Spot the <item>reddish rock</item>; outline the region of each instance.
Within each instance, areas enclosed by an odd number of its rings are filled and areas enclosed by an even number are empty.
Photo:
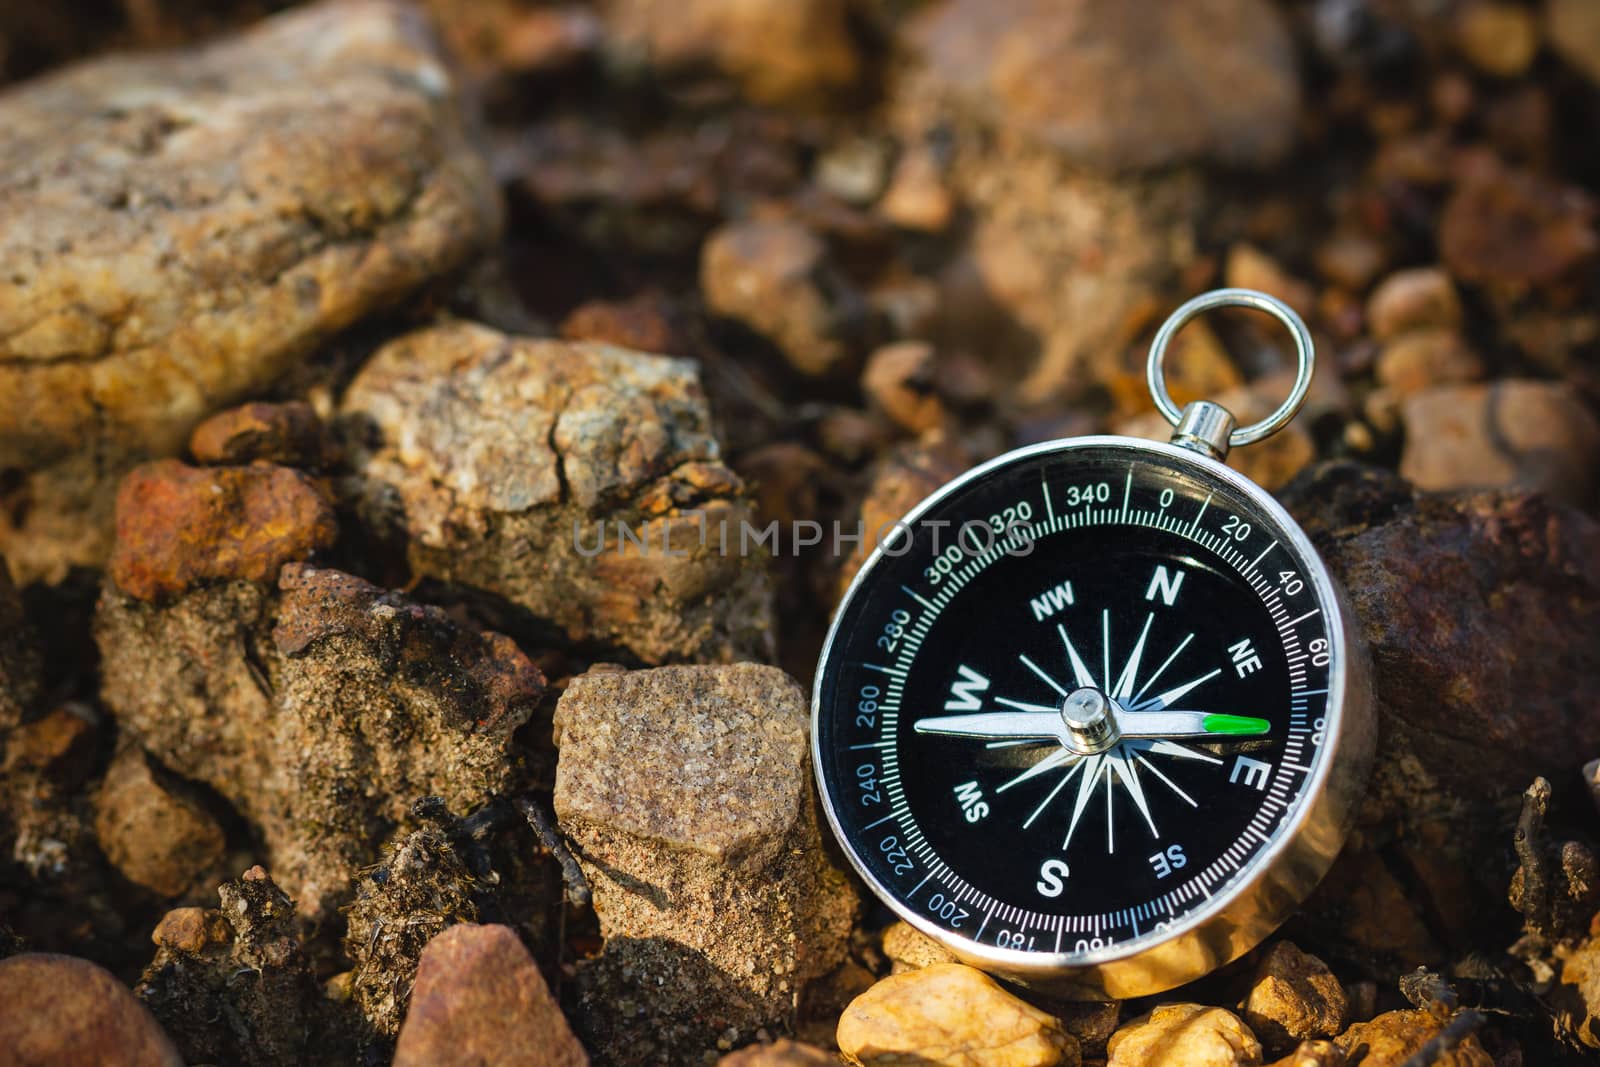
[[[282,403],[252,403],[218,413],[198,425],[189,437],[189,451],[198,463],[210,465],[244,464],[259,460],[294,467],[317,467],[326,462],[328,447],[321,421],[312,407],[304,401]]]
[[[91,962],[65,955],[23,954],[0,960],[0,1054],[13,1067],[183,1067],[184,1060],[147,1010],[114,975]]]
[[[333,545],[339,531],[329,494],[307,475],[284,467],[262,466],[197,469],[175,460],[163,460],[141,466],[129,474],[118,491],[116,509],[116,541],[109,568],[112,581],[127,594],[148,601],[177,594],[208,580],[238,579],[272,583],[283,565]]]
[[[1439,245],[1443,262],[1455,277],[1509,295],[1558,282],[1592,259],[1600,243],[1595,230],[1595,203],[1585,192],[1527,172],[1491,168],[1464,181],[1447,203],[1439,222]]]
[[[689,345],[667,302],[647,295],[624,301],[589,301],[574,309],[561,323],[560,334],[566,340],[606,343],[641,352],[665,355],[688,355]]]
[[[396,1067],[474,1067],[485,1063],[514,1067],[587,1067],[588,1059],[528,951],[509,926],[454,925],[433,938],[420,959],[409,1011],[401,1030],[393,1062]]]

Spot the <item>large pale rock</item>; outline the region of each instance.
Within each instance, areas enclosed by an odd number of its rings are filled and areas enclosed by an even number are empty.
[[[14,506],[1,509],[0,542],[21,579],[60,575],[70,563],[101,563],[109,546],[110,484],[135,460],[174,453],[203,416],[271,383],[321,340],[460,263],[490,240],[500,224],[497,194],[484,161],[465,138],[454,86],[418,13],[397,3],[359,0],[314,6],[264,22],[239,36],[178,53],[104,58],[74,67],[0,94],[0,216],[12,220],[0,234],[0,466],[25,472]]]
[[[837,1037],[840,1050],[851,1063],[867,1066],[910,1063],[955,1067],[1075,1067],[1080,1061],[1078,1042],[1053,1017],[1010,994],[981,971],[956,963],[939,963],[881,980],[851,1003],[840,1018]]]
[[[153,1018],[114,975],[91,962],[69,956],[45,954],[21,954],[0,962],[0,1046],[9,1064],[24,1067],[180,1067],[185,1063]]]
[[[589,1061],[532,958],[510,926],[461,924],[445,930],[430,940],[418,966],[411,1004],[395,1050],[394,1067],[474,1067],[483,1063],[511,1067],[586,1067]]]
[[[645,671],[593,671],[572,681],[557,709],[560,751],[554,801],[561,827],[572,839],[591,883],[605,946],[600,956],[579,966],[576,1024],[590,1050],[609,1063],[714,1062],[717,1042],[747,1042],[762,1028],[792,1028],[797,998],[806,985],[842,962],[856,905],[855,892],[824,854],[811,784],[805,695],[777,668],[741,664],[722,667],[668,667]]]
[[[598,344],[512,337],[477,325],[455,322],[409,334],[378,351],[345,396],[344,415],[371,435],[367,449],[355,460],[363,473],[363,502],[378,523],[404,534],[415,572],[501,596],[573,641],[622,649],[641,660],[770,658],[773,637],[769,587],[758,555],[741,550],[741,521],[749,516],[742,483],[722,462],[694,364]]]
[[[308,915],[320,915],[346,891],[355,868],[374,859],[378,843],[399,824],[417,797],[437,794],[458,810],[474,809],[510,782],[509,737],[531,712],[544,687],[540,672],[506,636],[466,629],[445,613],[342,573],[297,563],[285,566],[274,585],[233,580],[202,586],[157,605],[140,601],[107,584],[98,607],[94,626],[102,654],[103,698],[126,730],[167,767],[214,788],[260,829],[280,878]]]
[[[1164,1004],[1125,1025],[1112,1035],[1107,1046],[1109,1057],[1107,1067],[1257,1067],[1261,1062],[1261,1046],[1250,1030],[1238,1017],[1224,1009],[1189,1003]]]
[[[919,61],[900,93],[932,102],[1011,136],[1040,141],[1087,165],[1104,168],[1152,167],[1203,159],[1238,165],[1269,163],[1284,155],[1292,141],[1300,94],[1293,44],[1278,12],[1263,0],[1194,0],[1179,4],[1117,4],[1086,0],[949,0],[928,6],[908,30],[911,46]]]

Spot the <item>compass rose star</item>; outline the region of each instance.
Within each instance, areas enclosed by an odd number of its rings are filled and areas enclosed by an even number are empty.
[[[1029,829],[1076,780],[1062,851],[1068,850],[1092,801],[1104,783],[1107,853],[1116,852],[1115,797],[1120,787],[1154,839],[1162,837],[1141,772],[1192,808],[1199,804],[1172,776],[1160,769],[1151,757],[1215,764],[1224,763],[1214,755],[1182,742],[1196,737],[1211,740],[1267,733],[1270,725],[1266,720],[1177,709],[1175,704],[1222,673],[1220,666],[1150,696],[1146,696],[1197,636],[1188,632],[1140,683],[1156,613],[1148,612],[1120,670],[1113,674],[1111,611],[1101,610],[1100,673],[1098,680],[1063,623],[1056,623],[1064,668],[1070,674],[1071,684],[1024,653],[1017,654],[1021,664],[1055,696],[1050,703],[995,694],[989,699],[1002,710],[923,718],[913,726],[920,733],[982,738],[989,748],[1056,745],[997,788],[999,794],[1055,774],[1055,781],[1021,824]]]

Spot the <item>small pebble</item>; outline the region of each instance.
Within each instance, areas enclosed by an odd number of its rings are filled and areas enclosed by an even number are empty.
[[[1443,268],[1425,267],[1398,271],[1385,278],[1372,293],[1367,303],[1367,320],[1372,335],[1380,340],[1394,337],[1408,330],[1433,327],[1455,329],[1461,325],[1462,307],[1454,284]]]

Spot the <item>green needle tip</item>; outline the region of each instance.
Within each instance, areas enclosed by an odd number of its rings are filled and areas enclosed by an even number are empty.
[[[1207,733],[1245,736],[1269,733],[1271,723],[1266,719],[1224,714],[1212,714],[1204,717],[1202,724]]]

